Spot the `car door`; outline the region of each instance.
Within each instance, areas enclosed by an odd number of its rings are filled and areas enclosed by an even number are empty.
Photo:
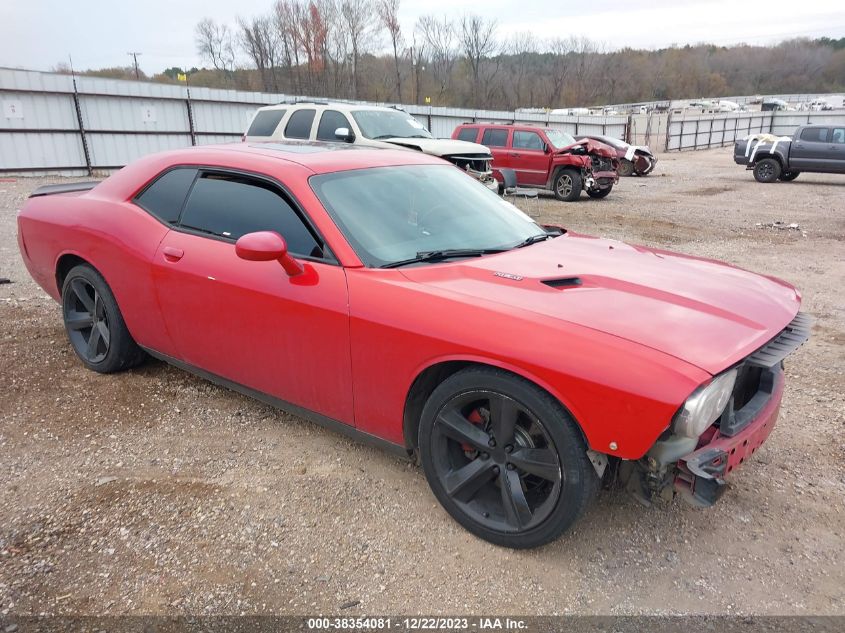
[[[165,236],[154,258],[153,279],[167,329],[183,362],[216,376],[348,424],[353,423],[348,303],[345,275],[293,199],[276,184],[261,177],[215,169],[201,169],[185,203],[177,226]],[[243,261],[235,252],[235,240],[243,234],[263,230],[277,231],[287,240],[289,252],[304,264],[305,273],[289,277],[278,262]]]
[[[494,173],[494,177],[502,183],[502,178],[498,170],[502,168],[511,168],[508,144],[509,136],[509,129],[505,128],[499,128],[489,127],[484,129],[481,139],[481,145],[485,146],[490,150],[493,157],[493,162],[492,166]]]
[[[825,127],[807,127],[802,130],[798,139],[794,140],[791,144],[789,156],[789,166],[792,171],[826,171],[831,160],[832,151],[829,139],[829,129]]]
[[[830,132],[830,139],[831,141],[829,149],[831,154],[830,159],[830,171],[838,173],[845,173],[845,127],[833,127]]]
[[[545,185],[547,180],[549,161],[549,156],[546,152],[546,144],[537,132],[525,130],[514,130],[512,136],[510,159],[511,168],[516,171],[518,185]]]

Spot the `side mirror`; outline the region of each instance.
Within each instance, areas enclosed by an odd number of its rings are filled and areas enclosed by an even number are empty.
[[[304,273],[304,266],[288,254],[287,245],[283,237],[276,232],[268,231],[261,231],[246,234],[239,238],[235,245],[236,255],[242,259],[250,261],[268,261],[277,260],[289,276],[295,276]]]
[[[551,147],[548,143],[544,143],[543,148],[544,153],[548,154],[551,153]]]
[[[341,127],[336,129],[334,133],[337,140],[339,140],[350,143],[354,142],[355,136],[350,129],[345,127]]]

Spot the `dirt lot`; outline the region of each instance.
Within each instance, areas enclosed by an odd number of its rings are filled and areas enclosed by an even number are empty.
[[[732,487],[714,509],[697,511],[680,502],[648,510],[621,492],[605,493],[572,532],[549,546],[528,553],[498,549],[467,534],[439,508],[418,468],[155,361],[123,375],[101,376],[82,369],[66,341],[58,307],[29,278],[16,251],[15,214],[28,192],[47,179],[0,181],[0,276],[13,279],[0,292],[0,614],[249,613],[433,613],[608,614],[671,613],[845,614],[845,453],[842,440],[845,425],[845,178],[805,175],[790,184],[760,185],[731,161],[729,149],[663,156],[653,177],[625,179],[607,199],[566,204],[543,198],[539,216],[576,230],[725,260],[788,280],[802,289],[805,310],[815,315],[814,339],[787,362],[787,391],[779,424],[767,444],[733,478]],[[778,220],[800,225],[800,231],[757,227]]]

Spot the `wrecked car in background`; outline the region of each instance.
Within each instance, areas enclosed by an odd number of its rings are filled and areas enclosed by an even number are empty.
[[[404,148],[446,159],[493,190],[498,187],[491,170],[492,156],[489,150],[481,145],[449,139],[437,139],[418,121],[403,110],[396,108],[332,102],[297,101],[258,108],[243,137],[243,141],[282,141],[290,139],[348,143],[363,146],[383,148]]]
[[[755,134],[734,142],[734,163],[746,166],[746,170],[752,170],[757,181],[763,183],[771,183],[777,181],[792,181],[802,172],[827,173],[845,173],[845,125],[807,125],[797,128],[792,137],[780,137],[769,134]]]
[[[550,190],[561,201],[576,201],[583,189],[591,198],[605,198],[618,180],[618,161],[616,151],[604,143],[590,139],[577,141],[571,135],[556,129],[537,127],[526,125],[467,123],[458,126],[453,132],[452,138],[481,144],[490,149],[493,157],[493,173],[499,184],[504,182],[500,169],[511,169],[515,172],[518,185]]]
[[[591,139],[606,144],[615,150],[619,163],[618,172],[620,176],[646,176],[652,172],[657,163],[657,159],[648,146],[638,146],[629,144],[623,140],[601,135],[583,135],[576,138],[580,139]]]

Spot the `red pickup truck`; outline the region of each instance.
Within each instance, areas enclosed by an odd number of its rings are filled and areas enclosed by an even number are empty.
[[[481,144],[489,148],[493,156],[493,175],[500,183],[504,182],[500,170],[507,167],[515,171],[518,185],[551,190],[560,201],[576,201],[583,188],[591,198],[605,198],[618,180],[618,161],[615,150],[602,143],[591,139],[577,141],[570,135],[557,129],[518,125],[468,123],[460,125],[453,131],[452,138]]]

